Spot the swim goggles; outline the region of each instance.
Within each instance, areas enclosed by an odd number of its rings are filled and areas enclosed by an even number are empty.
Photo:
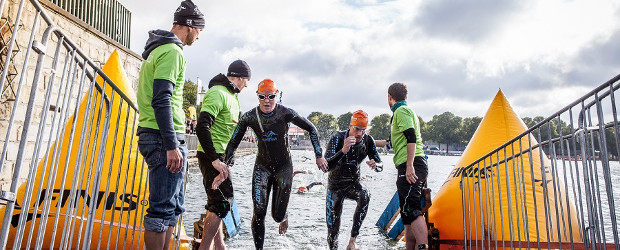
[[[263,99],[268,98],[270,100],[272,100],[276,98],[276,94],[271,94],[267,96],[263,94],[259,94],[257,95],[260,101],[261,100],[265,100]]]

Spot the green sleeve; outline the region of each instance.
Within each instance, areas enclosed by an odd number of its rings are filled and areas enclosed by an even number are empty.
[[[414,128],[415,129],[413,117],[403,108],[398,108],[400,109],[397,109],[394,116],[397,120],[395,122],[400,132],[404,131],[410,128]]]
[[[203,99],[202,106],[200,112],[206,112],[210,114],[215,118],[217,117],[217,116],[224,107],[225,103],[224,100],[224,96],[218,91],[207,91],[204,98]]]
[[[183,55],[176,50],[167,50],[160,55],[156,59],[156,65],[154,68],[154,79],[158,79],[167,80],[176,85],[180,71],[183,67],[184,63]]]

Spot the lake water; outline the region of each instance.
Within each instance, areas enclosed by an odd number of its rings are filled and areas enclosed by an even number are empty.
[[[327,183],[327,174],[317,169],[312,151],[293,150],[291,153],[295,170],[305,170],[309,174],[297,174],[293,180],[293,189],[288,206],[289,220],[288,232],[284,235],[278,234],[278,225],[270,216],[270,209],[266,218],[265,249],[328,249],[326,240],[327,230],[325,219],[325,205],[326,187],[318,185],[313,187],[308,193],[296,194],[297,187],[304,186],[316,181]],[[358,245],[363,249],[405,249],[405,243],[401,241],[395,242],[387,238],[375,225],[377,220],[396,190],[395,182],[396,178],[396,172],[391,155],[381,155],[384,165],[384,171],[379,173],[375,172],[362,163],[361,174],[363,178],[362,182],[368,189],[371,195],[368,212],[357,239]],[[254,153],[237,158],[235,166],[230,169],[241,220],[241,230],[237,235],[226,241],[226,246],[230,249],[254,249],[253,240],[251,232],[252,200],[250,195],[252,171],[255,158]],[[205,213],[206,196],[202,183],[202,176],[196,162],[189,165],[189,172],[185,203],[187,211],[182,218],[189,236],[193,235],[193,222],[197,220],[201,213]],[[428,161],[429,165],[428,187],[432,189],[433,198],[461,156],[449,156],[429,155]],[[352,217],[357,203],[351,200],[345,200],[341,220],[339,243],[339,249],[345,249],[349,239],[352,222]],[[606,233],[606,242],[613,242],[611,219],[609,213],[606,197],[603,193],[598,199],[604,209],[602,218]],[[610,181],[615,184],[620,182],[620,164],[613,160],[610,164]],[[613,189],[616,216],[620,216],[620,186],[616,185]],[[605,186],[599,186],[600,190],[605,190]],[[597,174],[602,177],[602,172]],[[601,162],[597,161],[599,167]]]
[[[294,165],[294,170],[305,170],[309,174],[297,174],[293,180],[293,191],[291,195],[288,208],[289,218],[289,227],[287,233],[283,235],[278,234],[278,225],[270,216],[269,211],[266,218],[265,249],[327,249],[327,228],[325,220],[325,204],[326,190],[325,186],[314,186],[308,193],[296,194],[297,187],[304,186],[316,181],[321,181],[326,185],[328,175],[317,169],[312,151],[293,150],[291,153]],[[401,241],[397,242],[391,241],[379,231],[375,224],[396,190],[395,182],[397,174],[390,155],[381,155],[384,165],[384,172],[375,172],[362,163],[361,174],[366,179],[361,182],[368,188],[371,195],[368,213],[357,238],[358,245],[363,249],[404,249],[405,243]],[[230,169],[242,225],[239,234],[226,241],[226,246],[230,249],[254,249],[253,240],[251,232],[252,200],[250,195],[252,171],[255,158],[255,154],[251,154],[237,158],[235,166]],[[202,183],[202,176],[197,165],[190,164],[185,203],[187,211],[184,215],[183,220],[189,235],[193,235],[193,222],[197,220],[201,213],[205,213],[206,195]],[[460,156],[444,156],[430,155],[428,160],[429,164],[429,172],[428,185],[432,190],[433,195],[438,191]],[[345,249],[349,239],[353,215],[356,204],[353,200],[345,200],[342,214],[339,241],[339,249]]]

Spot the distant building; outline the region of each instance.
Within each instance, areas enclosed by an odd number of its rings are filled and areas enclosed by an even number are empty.
[[[306,131],[294,125],[289,128],[288,133],[289,145],[300,145],[301,141],[306,140],[305,132]]]

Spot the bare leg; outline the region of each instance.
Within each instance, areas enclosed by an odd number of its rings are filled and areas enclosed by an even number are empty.
[[[165,240],[164,245],[162,249],[164,250],[168,250],[170,245],[171,238],[174,232],[175,227],[170,226],[166,232],[165,236]]]
[[[281,223],[280,221],[279,228],[279,234],[285,234],[288,228],[288,217],[286,217]]]
[[[222,234],[220,229],[221,225],[221,219],[214,213],[208,212],[206,218],[205,216],[205,221],[203,229],[203,236],[201,244],[199,249],[204,250],[209,249],[213,242],[214,246],[223,245],[223,236],[218,239],[222,242],[220,243],[214,242],[214,240],[217,236],[217,234]]]
[[[145,229],[144,238],[145,246],[147,250],[155,249],[159,250],[160,249],[164,249],[165,244],[166,240],[165,240],[167,232],[157,232],[146,230]]]
[[[406,249],[409,250],[414,250],[416,245],[416,239],[411,225],[405,225],[405,229],[406,245]]]
[[[415,244],[411,247],[417,247],[417,245],[426,244],[428,244],[428,231],[425,220],[424,216],[420,216],[414,220],[408,227],[406,224],[405,228],[407,237],[407,239],[414,238],[415,238]],[[409,244],[407,244],[407,249],[409,249]],[[416,248],[411,248],[414,249],[418,249]]]
[[[220,226],[214,240],[213,245],[214,243],[213,249],[218,250],[225,250],[226,248],[224,244],[224,237],[223,232],[224,228],[223,227],[223,223],[220,223]]]
[[[356,244],[356,238],[354,237],[350,237],[350,240],[348,245],[346,249],[349,250],[359,250],[359,248]]]

